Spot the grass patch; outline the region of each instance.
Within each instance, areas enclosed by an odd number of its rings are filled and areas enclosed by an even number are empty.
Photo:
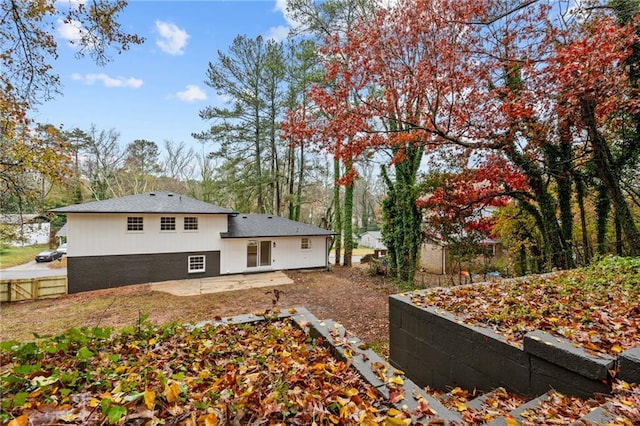
[[[370,349],[377,353],[379,355],[383,358],[387,358],[387,356],[389,352],[389,342],[387,341],[377,341],[379,342],[374,342],[369,345]]]
[[[37,254],[42,251],[48,249],[48,245],[44,244],[36,245],[21,247],[0,247],[0,268],[8,268],[20,265],[28,262],[34,259]]]
[[[362,256],[368,254],[372,254],[374,253],[374,249],[366,247],[356,247],[358,248],[353,248],[352,253],[352,255],[357,256]]]

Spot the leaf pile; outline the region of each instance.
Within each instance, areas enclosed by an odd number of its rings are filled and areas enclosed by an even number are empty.
[[[425,391],[440,400],[446,408],[459,413],[466,424],[483,424],[488,423],[500,417],[505,416],[510,412],[526,402],[526,398],[516,394],[507,391],[502,387],[494,389],[492,392],[483,395],[478,390],[470,391],[458,387],[456,387],[445,394],[434,389],[426,388]],[[480,409],[467,406],[468,402],[482,395],[483,403]]]
[[[606,424],[610,426],[632,426],[640,424],[640,385],[634,385],[620,380],[613,382],[612,395],[595,394],[593,398],[586,400],[575,397],[571,397],[551,390],[546,394],[547,399],[532,407],[525,410],[519,415],[531,425],[559,425],[572,424],[580,418],[598,407],[603,407],[615,415],[615,419]]]
[[[412,302],[419,306],[430,306],[440,308],[458,315],[468,324],[488,326],[514,344],[521,344],[524,334],[534,330],[542,330],[567,339],[590,351],[615,355],[640,343],[640,258],[611,258],[606,258],[590,267],[560,272],[545,276],[449,288],[436,288],[423,293],[417,293],[412,296]]]
[[[61,335],[35,343],[6,342],[2,344],[0,373],[2,399],[0,422],[12,425],[41,424],[201,424],[209,426],[220,424],[379,424],[387,417],[387,402],[346,363],[334,358],[329,350],[288,319],[279,321],[240,325],[227,325],[194,327],[171,324],[159,327],[144,321],[119,333],[106,328],[72,329]]]
[[[640,424],[640,385],[628,383],[617,379],[613,384],[611,395],[595,394],[592,398],[584,399],[568,396],[555,391],[550,391],[535,405],[522,411],[519,416],[524,420],[522,424],[527,426],[548,425],[565,425],[572,424],[596,408],[602,407],[615,415],[615,419],[606,424],[610,426],[632,426]],[[505,424],[516,426],[522,423],[515,420],[509,413],[529,401],[525,397],[509,392],[502,388],[497,388],[487,394],[482,394],[476,390],[470,391],[457,387],[446,393],[428,387],[424,390],[432,396],[440,400],[444,406],[451,410],[459,413],[465,425],[480,425],[487,424],[501,417],[505,418]],[[469,404],[469,402],[480,396],[482,404]]]

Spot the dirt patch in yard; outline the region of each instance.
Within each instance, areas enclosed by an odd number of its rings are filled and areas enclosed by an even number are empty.
[[[296,306],[305,307],[318,318],[338,321],[354,334],[367,343],[377,346],[381,352],[386,353],[388,338],[388,295],[399,292],[398,288],[380,276],[371,276],[368,272],[368,266],[358,266],[350,267],[333,266],[332,271],[319,270],[286,272],[295,284],[280,286],[192,296],[175,296],[153,290],[153,286],[146,284],[70,295],[55,299],[4,304],[1,309],[0,341],[15,339],[21,341],[33,340],[34,335],[55,335],[71,327],[111,326],[117,329],[136,324],[142,314],[148,314],[150,321],[159,324],[170,322],[194,322],[233,315],[262,312],[271,308],[275,289],[279,290],[280,296],[276,306],[283,310]]]

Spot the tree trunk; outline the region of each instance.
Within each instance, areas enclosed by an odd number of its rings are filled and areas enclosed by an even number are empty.
[[[288,182],[287,187],[288,209],[288,218],[291,220],[295,220],[294,188],[296,172],[295,171],[295,149],[292,144],[292,140],[289,140],[289,146],[288,144],[286,159],[287,157],[287,178]]]
[[[257,213],[264,213],[265,211],[262,176],[262,154],[261,137],[262,137],[259,124],[260,120],[259,108],[256,106],[254,110],[254,118],[256,125],[254,132],[254,166],[256,175],[257,195]]]
[[[334,232],[336,232],[335,249],[335,264],[338,265],[341,263],[342,235],[342,210],[340,198],[340,186],[338,182],[340,178],[340,162],[339,158],[334,158],[334,178],[333,201],[333,205],[335,206],[334,225]]]
[[[398,274],[397,263],[399,242],[400,238],[399,235],[402,231],[400,225],[399,218],[396,214],[398,209],[398,204],[396,190],[396,186],[389,176],[386,167],[383,166],[381,170],[382,176],[387,188],[387,194],[383,201],[383,219],[382,234],[385,245],[387,249],[387,275],[392,278],[397,278]]]
[[[534,198],[538,205],[539,213],[537,222],[543,241],[542,254],[544,258],[544,263],[558,269],[567,269],[567,245],[556,216],[557,206],[555,199],[548,190],[548,185],[544,176],[539,167],[523,156],[514,146],[505,151],[505,152],[514,164],[519,167],[527,178],[528,183],[534,195]],[[548,164],[549,156],[545,153],[546,159],[545,163]],[[543,269],[549,269],[548,265]]]
[[[597,248],[597,254],[601,256],[607,253],[606,242],[606,237],[608,217],[610,208],[610,200],[609,195],[605,186],[600,184],[598,188],[598,194],[596,200],[596,216]]]
[[[404,282],[413,283],[418,262],[420,246],[422,242],[422,212],[415,206],[418,192],[416,186],[420,164],[424,149],[422,144],[417,143],[413,145],[407,144],[402,148],[406,157],[404,161],[395,164],[395,182],[391,181],[386,171],[383,167],[383,178],[388,187],[387,197],[383,204],[383,211],[385,219],[383,226],[383,238],[388,250],[388,274]]]
[[[620,220],[619,222],[618,217],[617,215],[614,219],[615,225],[615,235],[616,239],[615,242],[616,252],[617,256],[623,256],[623,241],[621,225]]]
[[[560,230],[562,234],[564,245],[563,249],[564,263],[566,268],[571,268],[576,267],[573,258],[573,223],[572,200],[572,187],[571,172],[573,163],[572,158],[572,154],[571,135],[566,122],[563,121],[562,127],[560,131],[560,144],[556,150],[556,155],[553,173],[557,184],[558,201],[558,205],[560,212]]]
[[[585,99],[581,99],[581,115],[587,128],[587,132],[591,143],[598,174],[606,186],[608,192],[613,205],[616,218],[620,223],[625,236],[625,242],[628,249],[627,254],[630,256],[640,256],[640,233],[625,199],[620,184],[620,178],[614,162],[613,157],[604,137],[598,129],[595,114],[595,104]]]
[[[576,174],[574,177],[576,192],[576,199],[579,209],[581,228],[583,251],[583,265],[587,265],[591,262],[592,254],[588,236],[588,235],[585,206],[584,204],[585,186],[584,182],[580,176]]]
[[[300,145],[300,155],[298,167],[298,184],[296,193],[295,200],[294,220],[299,221],[300,219],[301,212],[302,194],[304,182],[305,153],[304,148],[304,141]]]
[[[353,206],[354,186],[354,182],[350,182],[345,188],[343,218],[344,251],[343,266],[352,266],[353,240]],[[344,172],[349,173],[353,165],[350,159]]]

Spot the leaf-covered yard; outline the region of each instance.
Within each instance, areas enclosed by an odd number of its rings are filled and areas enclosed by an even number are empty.
[[[140,316],[142,302],[155,306],[153,324],[165,323],[159,313],[173,310],[173,298],[141,287],[90,295],[75,295],[62,300],[58,310],[48,301],[3,306],[3,330],[8,309],[13,316],[33,314],[44,320],[59,313],[64,317],[105,297],[107,304],[95,309],[88,322],[82,315],[65,324],[76,327],[54,337],[4,342],[1,348],[2,401],[0,422],[16,426],[31,424],[206,424],[314,424],[408,424],[407,414],[390,407],[392,402],[401,404],[412,396],[394,391],[392,400],[386,400],[345,362],[331,356],[331,352],[287,320],[260,324],[193,328],[182,323],[224,316],[231,309],[237,313],[257,312],[271,306],[273,295],[261,290],[199,299],[192,304],[187,297],[175,302],[175,320],[167,325],[154,325]],[[466,321],[490,325],[516,344],[526,330],[543,329],[584,343],[590,350],[615,353],[638,344],[640,259],[606,259],[590,268],[517,281],[428,290],[426,297],[413,296],[416,303],[429,303],[466,316]],[[337,271],[293,274],[295,284],[284,288],[280,306],[287,307],[304,300],[320,318],[337,318],[357,335],[369,333],[368,344],[385,340],[386,298],[394,287],[360,271],[344,268]],[[640,386],[614,381],[614,395],[585,400],[554,393],[542,404],[522,413],[533,424],[568,424],[605,401],[619,417],[619,425],[629,426],[640,420]],[[477,396],[474,390],[454,389],[430,392],[450,410],[459,413],[465,424],[483,424],[508,412],[523,401],[520,397],[499,389],[493,392],[482,409],[472,408],[468,401]],[[128,313],[118,321],[115,313]]]
[[[529,331],[542,330],[565,338],[591,351],[616,355],[625,350],[640,345],[640,258],[615,258],[611,257],[585,268],[520,279],[448,288],[438,288],[412,296],[412,302],[420,306],[434,306],[459,315],[466,323],[488,326],[515,344],[520,344],[524,335]]]
[[[14,418],[14,424],[101,424],[105,423],[150,424],[186,422],[183,424],[271,424],[283,422],[291,424],[379,424],[385,417],[388,409],[376,389],[366,384],[348,364],[333,357],[329,350],[287,319],[275,322],[267,321],[255,324],[190,327],[183,325],[152,326],[147,320],[114,335],[109,328],[72,329],[59,336],[36,343],[5,342],[2,346],[2,422]]]

